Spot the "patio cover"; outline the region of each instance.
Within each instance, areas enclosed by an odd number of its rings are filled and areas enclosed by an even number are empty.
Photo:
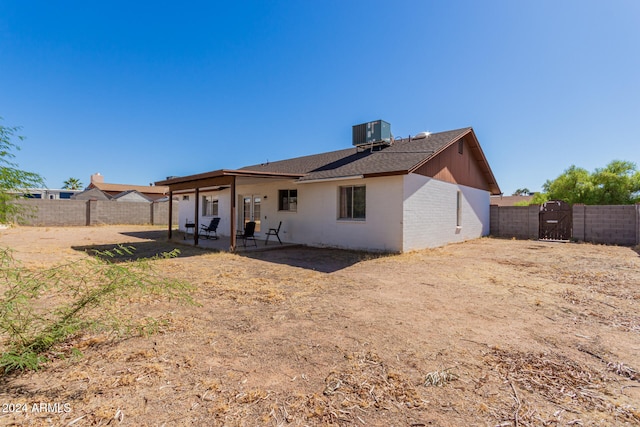
[[[172,235],[173,193],[179,191],[195,190],[195,210],[194,215],[195,221],[194,244],[198,246],[199,214],[199,190],[216,188],[229,187],[231,191],[230,202],[230,222],[231,226],[230,235],[230,250],[235,252],[236,244],[236,186],[239,179],[242,184],[243,181],[250,182],[254,180],[277,179],[298,179],[307,174],[299,173],[288,173],[262,172],[246,170],[234,170],[223,169],[194,175],[171,178],[164,180],[155,182],[155,185],[169,187],[169,203],[168,238],[171,239]]]

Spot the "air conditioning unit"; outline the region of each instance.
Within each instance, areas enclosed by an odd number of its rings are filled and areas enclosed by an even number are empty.
[[[378,120],[370,122],[352,126],[352,132],[353,138],[351,143],[355,146],[391,145],[392,141],[392,137],[389,123],[382,120]]]

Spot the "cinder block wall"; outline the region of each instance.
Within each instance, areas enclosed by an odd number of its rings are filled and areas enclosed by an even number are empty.
[[[526,239],[537,239],[539,231],[539,205],[532,205],[530,206],[490,206],[490,234],[497,237],[517,238]]]
[[[151,224],[151,212],[152,208],[150,203],[130,202],[122,202],[102,201],[90,200],[91,210],[90,225],[125,224]]]
[[[94,200],[59,200],[37,199],[25,199],[16,202],[24,208],[22,217],[18,222],[23,225],[40,226],[80,226],[110,224],[139,224],[168,225],[168,202],[159,202],[149,203]],[[173,225],[177,225],[178,217],[178,203],[173,203]]]
[[[588,206],[577,204],[572,207],[572,240],[604,244],[635,245],[640,244],[640,204],[631,205]],[[533,239],[537,239],[539,231],[539,205],[532,205],[526,207],[504,206],[491,206],[491,235],[498,237]]]
[[[595,206],[573,205],[573,238],[576,240],[596,243],[630,245],[635,245],[640,243],[639,238],[639,215],[640,205],[625,205]]]
[[[80,200],[62,200],[56,199],[52,200],[46,199],[26,199],[17,201],[17,204],[23,207],[20,217],[17,222],[24,225],[45,226],[83,226],[87,225],[87,202]]]

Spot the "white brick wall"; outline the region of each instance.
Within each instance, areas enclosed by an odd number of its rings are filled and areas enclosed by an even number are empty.
[[[404,177],[404,205],[403,230],[404,240],[403,251],[407,251],[440,246],[449,243],[462,241],[480,237],[489,234],[490,222],[489,193],[486,191],[440,181],[419,175],[411,174]],[[456,227],[457,211],[457,191],[462,191],[462,216],[461,227]]]
[[[299,184],[287,181],[267,181],[263,184],[241,185],[237,187],[237,195],[258,195],[262,197],[261,210],[262,231],[277,226],[279,221],[283,222],[280,236],[284,241],[315,246],[326,246],[343,248],[397,252],[440,246],[447,243],[476,238],[489,233],[489,192],[451,184],[417,175],[410,175]],[[366,221],[338,220],[338,188],[343,185],[366,185]],[[219,198],[219,215],[222,219],[217,234],[228,235],[230,228],[229,213],[230,209],[229,190],[212,193]],[[278,198],[279,189],[298,189],[298,212],[278,212]],[[179,212],[179,225],[182,230],[186,219],[194,221],[194,194],[190,193],[188,202],[180,197]],[[456,227],[457,190],[463,193],[462,227]],[[200,218],[200,224],[208,223],[211,218]],[[209,193],[201,192],[200,197]]]

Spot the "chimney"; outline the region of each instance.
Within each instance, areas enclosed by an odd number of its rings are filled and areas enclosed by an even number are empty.
[[[91,176],[91,183],[104,183],[104,177],[98,172],[92,175]]]

